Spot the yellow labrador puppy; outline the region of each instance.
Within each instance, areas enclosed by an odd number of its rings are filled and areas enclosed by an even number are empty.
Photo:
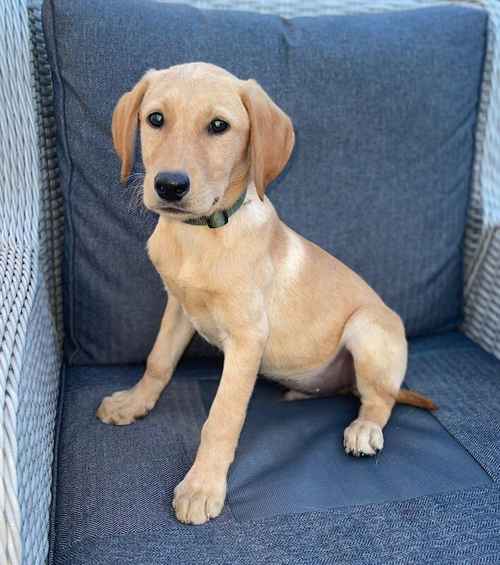
[[[265,194],[266,187],[282,172],[295,145],[292,122],[254,80],[242,81],[223,69],[204,63],[192,63],[148,72],[136,86],[119,100],[113,116],[112,131],[115,148],[122,162],[121,177],[124,182],[130,174],[137,124],[140,129],[145,174],[144,185],[144,206],[160,215],[157,226],[148,243],[148,252],[168,291],[168,304],[143,377],[133,388],[104,398],[96,414],[104,422],[123,426],[149,413],[171,378],[177,363],[195,331],[224,352],[224,367],[218,390],[201,433],[201,440],[193,466],[175,490],[173,505],[178,520],[198,525],[220,514],[224,504],[228,470],[232,462],[258,373],[287,386],[289,399],[326,394],[350,388],[362,399],[359,415],[344,431],[345,452],[355,455],[373,455],[383,447],[383,431],[396,400],[432,409],[432,402],[413,392],[400,390],[407,366],[407,344],[402,321],[360,277],[331,255],[285,226]]]

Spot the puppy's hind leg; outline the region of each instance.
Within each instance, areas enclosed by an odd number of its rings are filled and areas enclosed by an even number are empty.
[[[361,402],[358,418],[351,423],[344,431],[344,445],[346,453],[358,456],[375,454],[383,448],[384,440],[382,430],[388,421],[406,372],[407,362],[407,344],[403,325],[398,315],[381,303],[380,305],[361,307],[348,319],[343,332],[342,341],[353,356],[357,388]]]

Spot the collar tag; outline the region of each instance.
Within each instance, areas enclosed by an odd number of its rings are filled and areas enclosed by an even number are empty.
[[[228,223],[228,214],[226,210],[218,211],[207,218],[207,223],[210,228],[218,228],[223,226]]]
[[[245,190],[231,207],[225,210],[216,211],[211,216],[203,216],[196,218],[192,218],[184,220],[184,223],[201,226],[207,226],[212,229],[222,227],[228,223],[229,219],[242,205],[244,203],[247,191]]]

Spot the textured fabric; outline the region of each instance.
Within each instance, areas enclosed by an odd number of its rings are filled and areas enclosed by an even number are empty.
[[[158,529],[139,536],[129,533],[109,538],[98,533],[79,540],[56,563],[76,565],[168,565],[174,563],[188,563],[192,565],[266,565],[270,563],[282,565],[314,565],[320,564],[357,565],[480,565],[491,565],[500,562],[500,491],[496,489],[479,489],[437,497],[427,497],[393,504],[362,506],[322,513],[311,513],[258,521],[241,525],[232,522],[223,526],[220,521],[199,527],[188,527],[176,524],[174,529],[165,529],[163,522]]]
[[[109,427],[95,419],[95,410],[103,395],[134,384],[143,369],[139,366],[79,367],[65,369],[65,387],[59,446],[54,564],[66,564],[237,563],[478,563],[493,563],[500,558],[500,512],[498,486],[500,466],[500,419],[498,408],[500,363],[462,335],[454,334],[416,340],[411,348],[408,384],[431,395],[441,408],[435,416],[407,407],[397,407],[386,430],[386,447],[376,459],[354,459],[341,453],[342,430],[353,414],[354,402],[344,398],[280,403],[273,385],[259,382],[230,477],[228,503],[222,517],[202,527],[187,527],[175,522],[170,505],[173,489],[191,464],[206,410],[198,387],[212,388],[220,368],[215,360],[186,360],[156,407],[145,419],[126,427]],[[313,496],[314,480],[321,482],[325,504]],[[296,440],[312,432],[308,441]],[[309,509],[304,494],[311,494]],[[321,477],[322,470],[330,472],[328,477]],[[307,468],[308,461],[319,468]],[[282,445],[275,439],[279,431]]]
[[[288,170],[270,195],[286,222],[361,273],[405,321],[410,336],[455,325],[460,317],[462,285],[462,242],[472,158],[473,134],[483,52],[485,17],[482,11],[451,7],[386,14],[296,20],[286,23],[276,17],[251,14],[207,12],[149,2],[74,2],[59,0],[45,4],[44,23],[54,75],[59,134],[58,147],[68,219],[65,240],[67,354],[71,363],[112,363],[144,360],[151,346],[165,302],[160,280],[143,251],[154,220],[148,215],[142,221],[130,213],[130,196],[118,186],[118,162],[112,151],[109,126],[113,105],[123,91],[131,87],[148,67],[162,68],[181,61],[205,59],[220,64],[242,77],[255,76],[295,121],[298,142]],[[142,44],[134,40],[138,33],[149,38]],[[80,56],[84,44],[87,56]]]
[[[353,398],[324,399],[298,402],[280,402],[281,390],[271,384],[260,384],[250,405],[245,429],[240,441],[239,452],[231,472],[229,504],[234,516],[239,520],[251,520],[284,514],[326,510],[333,508],[408,499],[424,495],[436,494],[478,486],[490,487],[491,481],[481,468],[429,413],[416,409],[396,408],[384,435],[384,450],[378,457],[358,459],[346,456],[342,444],[343,429],[358,416],[359,401]],[[201,384],[208,409],[217,387],[217,381],[203,380]],[[410,376],[419,370],[418,363],[410,368]]]

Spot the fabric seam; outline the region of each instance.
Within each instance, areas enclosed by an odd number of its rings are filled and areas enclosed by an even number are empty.
[[[62,124],[60,135],[68,161],[68,172],[67,189],[64,200],[65,217],[67,220],[68,231],[64,236],[69,238],[72,251],[69,277],[65,278],[64,284],[68,286],[69,295],[67,308],[70,308],[69,323],[70,325],[69,332],[74,350],[68,360],[68,364],[72,363],[82,348],[75,336],[77,335],[76,328],[75,300],[76,292],[75,262],[76,248],[76,241],[71,204],[72,204],[72,188],[74,164],[67,135],[66,120],[66,92],[60,70],[59,51],[56,36],[54,16],[55,10],[53,0],[45,0],[43,5],[42,22],[45,37],[48,37],[53,46],[54,55],[53,60],[54,72],[61,89],[60,119]],[[50,20],[51,36],[45,33],[45,17],[47,10],[47,6],[49,6],[50,14]],[[68,265],[66,258],[66,251],[65,253],[65,264]]]

